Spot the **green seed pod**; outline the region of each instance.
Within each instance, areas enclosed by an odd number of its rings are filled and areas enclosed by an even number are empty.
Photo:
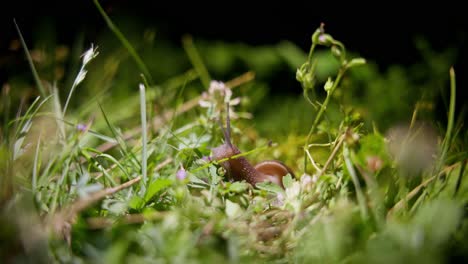
[[[363,58],[356,58],[352,59],[347,65],[347,68],[349,68],[362,65],[366,63],[366,60]]]
[[[330,92],[331,88],[332,88],[334,83],[331,79],[332,78],[328,78],[328,79],[324,86],[324,90],[328,93]]]

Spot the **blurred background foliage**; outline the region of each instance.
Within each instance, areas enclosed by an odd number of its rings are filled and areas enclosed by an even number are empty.
[[[301,96],[302,90],[295,78],[295,71],[306,58],[308,50],[304,50],[296,44],[287,40],[267,45],[253,45],[240,42],[202,39],[194,35],[194,43],[213,79],[226,81],[249,71],[255,72],[255,81],[234,92],[245,99],[242,110],[254,113],[255,125],[259,132],[273,138],[280,138],[292,133],[305,133],[312,122],[314,110]],[[351,70],[345,79],[328,116],[329,120],[340,120],[345,109],[339,109],[340,104],[349,105],[356,109],[365,121],[368,128],[375,124],[382,132],[398,122],[408,122],[417,105],[420,117],[445,123],[448,100],[448,69],[457,61],[458,49],[450,46],[438,51],[433,50],[425,38],[416,38],[415,45],[422,60],[409,65],[388,65],[384,68],[377,62],[370,60],[365,66]],[[85,81],[77,90],[71,106],[75,107],[85,105],[98,98],[112,109],[116,116],[121,116],[119,109],[126,104],[129,97],[136,97],[137,86],[141,81],[140,71],[126,50],[110,30],[105,30],[95,39],[89,40],[83,32],[75,34],[73,45],[63,45],[58,40],[56,25],[45,21],[34,29],[29,45],[33,59],[42,78],[57,86],[62,99],[66,97],[80,65],[80,54],[92,44],[98,47],[99,55],[89,67],[89,72]],[[185,77],[193,74],[191,65],[183,48],[182,41],[175,43],[167,38],[155,28],[149,28],[124,18],[115,22],[143,59],[154,80],[152,91],[160,106],[174,106],[174,102],[164,101],[176,93],[174,82],[183,82]],[[20,98],[31,98],[36,92],[33,86],[32,77],[18,40],[14,38],[9,45],[14,56],[2,63],[8,74],[2,86],[8,84],[13,100],[12,104],[19,104]],[[317,81],[314,97],[318,99],[324,97],[323,84],[336,71],[338,64],[330,53],[318,52]],[[194,97],[205,90],[200,81],[188,82],[182,94],[184,100]],[[138,112],[138,104],[133,109]],[[132,116],[130,112],[122,116]]]

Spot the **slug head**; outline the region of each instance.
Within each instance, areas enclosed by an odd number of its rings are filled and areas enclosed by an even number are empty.
[[[237,147],[232,144],[231,140],[229,110],[229,106],[227,106],[226,130],[225,131],[219,119],[218,122],[223,132],[225,140],[224,144],[214,148],[212,150],[214,160],[220,160],[230,158],[220,164],[224,167],[229,178],[239,181],[244,180],[255,186],[257,183],[265,181],[270,181],[279,185],[284,188],[282,182],[282,178],[289,173],[294,177],[294,175],[288,167],[279,161],[265,161],[258,164],[255,167],[251,165],[245,157],[232,158],[232,157],[241,153]]]
[[[214,160],[220,160],[224,159],[229,158],[235,155],[240,154],[240,151],[232,144],[230,136],[231,136],[230,129],[229,107],[227,107],[226,129],[224,129],[222,124],[220,120],[217,120],[220,127],[223,132],[224,136],[224,144],[221,145],[212,149],[212,152]],[[235,160],[230,160],[220,163],[225,169],[228,175],[233,178],[237,180],[241,178],[236,172],[233,172],[233,170],[237,172],[236,167],[238,167]]]

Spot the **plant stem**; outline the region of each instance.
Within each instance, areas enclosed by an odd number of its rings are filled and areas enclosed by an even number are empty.
[[[327,96],[325,100],[321,106],[319,111],[308,134],[307,139],[307,143],[306,147],[307,147],[310,141],[310,139],[318,124],[321,119],[322,116],[328,105],[330,99],[339,82],[340,82],[344,74],[345,69],[341,68],[339,72],[336,79],[335,80],[333,86],[329,92],[328,91]]]
[[[448,117],[448,121],[447,128],[444,140],[440,159],[439,164],[437,168],[439,170],[443,165],[445,161],[446,156],[450,146],[451,142],[452,133],[454,120],[455,110],[456,87],[455,74],[454,67],[450,68],[450,100]]]
[[[74,92],[76,88],[79,83],[78,80],[78,76],[77,76],[74,81],[70,90],[64,106],[62,113],[62,114],[64,117],[67,110],[71,97]],[[83,73],[85,70],[85,64],[83,64],[80,69],[78,73],[78,75]]]
[[[326,170],[338,152],[338,151],[343,143],[345,138],[346,138],[346,132],[343,134],[342,134],[338,142],[334,148],[332,153],[331,154],[323,167],[319,173],[318,177],[319,177],[324,174]]]
[[[309,69],[309,71],[312,67],[313,63],[312,59],[314,50],[315,50],[315,47],[318,46],[314,43],[312,43],[311,49],[310,49],[308,57]]]
[[[328,92],[324,102],[320,106],[320,110],[319,110],[309,132],[304,146],[304,150],[308,149],[308,146],[311,138],[318,124],[321,119],[323,114],[327,107],[331,97],[332,96],[334,91],[337,87],[343,76],[346,70],[346,66],[342,66],[340,69],[331,89]],[[308,171],[307,170],[307,159],[308,158],[304,157],[304,172]]]

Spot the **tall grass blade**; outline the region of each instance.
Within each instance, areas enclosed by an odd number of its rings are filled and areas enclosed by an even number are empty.
[[[143,61],[134,48],[119,29],[108,16],[104,10],[103,9],[98,0],[93,0],[95,5],[107,24],[110,29],[116,36],[120,41],[125,48],[127,49],[131,56],[137,64],[142,73],[149,78],[150,83],[152,83],[153,79],[147,67]]]
[[[142,84],[139,85],[140,95],[140,110],[141,114],[142,134],[142,175],[143,179],[142,184],[147,184],[147,130],[146,109],[146,105],[145,86]]]
[[[208,71],[205,66],[202,59],[195,46],[191,37],[186,35],[183,39],[183,46],[193,66],[197,72],[203,84],[206,89],[209,85],[211,80],[211,78]]]
[[[15,19],[14,18],[14,23],[21,42],[26,56],[30,67],[37,86],[42,97],[46,98],[46,92],[39,77],[38,73],[35,67],[31,56],[29,52],[28,48],[19,28],[18,24],[17,24]]]
[[[119,143],[120,148],[124,156],[129,157],[139,166],[141,166],[133,152],[129,151],[124,139],[123,139],[110,122],[101,104],[98,104],[100,108],[102,114],[109,129],[113,135],[115,140]]]
[[[452,132],[454,124],[455,117],[456,91],[456,85],[455,72],[453,67],[451,68],[450,69],[450,100],[448,117],[448,121],[447,128],[445,136],[443,143],[443,147],[441,155],[441,166],[445,161],[445,159],[447,155],[447,153],[452,142]]]
[[[54,83],[53,91],[54,107],[54,112],[61,139],[65,141],[66,135],[64,124],[61,120],[63,120],[65,112],[62,111],[60,102],[59,93],[57,88]]]
[[[37,189],[37,175],[40,168],[39,159],[40,159],[39,155],[40,155],[39,149],[40,151],[41,135],[39,135],[39,137],[37,141],[37,144],[34,159],[32,175],[32,192],[35,193]]]

